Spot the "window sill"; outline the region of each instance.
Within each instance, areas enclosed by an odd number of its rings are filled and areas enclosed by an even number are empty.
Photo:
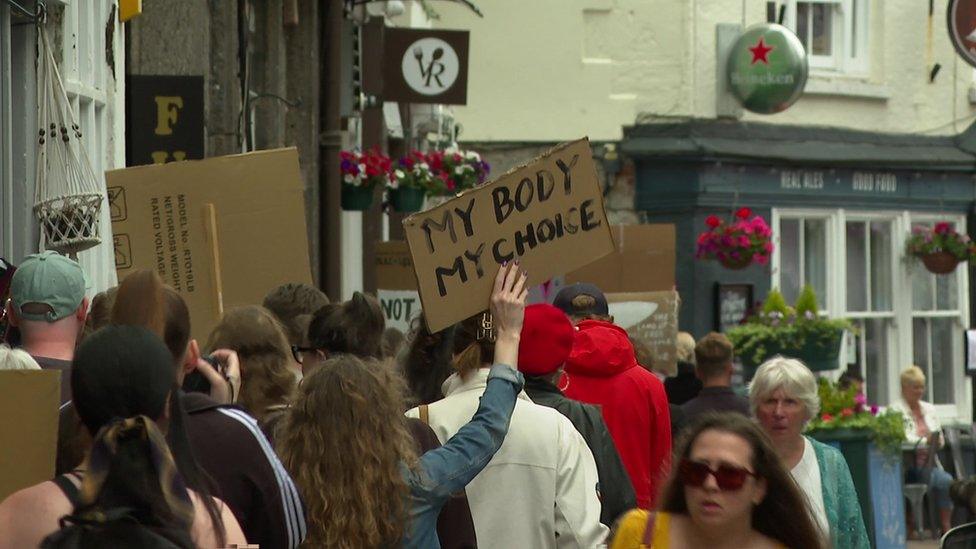
[[[886,86],[869,83],[862,79],[840,76],[811,75],[808,79],[804,93],[808,95],[850,97],[882,101],[886,101],[891,98],[891,90]]]

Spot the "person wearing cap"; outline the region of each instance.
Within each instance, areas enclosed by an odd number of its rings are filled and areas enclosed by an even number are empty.
[[[526,307],[519,349],[518,369],[525,375],[525,392],[534,403],[554,409],[570,420],[582,436],[593,454],[599,478],[602,508],[601,513],[601,523],[612,526],[621,515],[636,506],[636,498],[629,478],[600,412],[599,408],[564,397],[557,385],[563,374],[563,367],[572,349],[575,330],[567,316],[556,307],[546,304],[536,304]]]
[[[568,398],[600,406],[605,421],[633,485],[639,508],[653,509],[660,484],[669,472],[672,443],[669,405],[663,384],[655,375],[638,364],[633,347],[625,330],[608,322],[599,320],[584,320],[577,325],[573,348],[567,361],[563,392]]]
[[[608,321],[613,323],[613,319],[609,312],[609,305],[603,292],[595,285],[588,283],[576,283],[560,289],[553,299],[552,305],[564,312],[574,324],[587,319]]]
[[[57,370],[61,372],[61,405],[71,399],[69,376],[77,340],[85,324],[88,308],[86,293],[87,279],[80,265],[76,262],[53,251],[47,251],[37,254],[29,255],[15,271],[10,285],[10,298],[6,305],[6,311],[11,325],[17,327],[21,334],[21,347],[31,355],[43,369]]]

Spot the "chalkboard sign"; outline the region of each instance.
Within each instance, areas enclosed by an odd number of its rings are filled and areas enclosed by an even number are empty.
[[[742,322],[752,307],[753,301],[753,284],[726,284],[716,283],[715,290],[715,324],[716,330],[723,333]]]

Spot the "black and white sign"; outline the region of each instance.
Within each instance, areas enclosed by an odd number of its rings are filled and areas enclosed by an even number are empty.
[[[469,32],[465,31],[454,31],[401,28],[385,28],[385,40],[384,100],[413,103],[465,104],[468,73]]]
[[[753,305],[753,284],[725,284],[717,283],[715,289],[715,324],[716,330],[723,333],[742,322],[747,316]]]

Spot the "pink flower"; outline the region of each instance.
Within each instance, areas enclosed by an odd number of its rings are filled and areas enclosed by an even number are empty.
[[[769,256],[764,254],[757,254],[753,256],[756,262],[760,264],[760,265],[764,265],[768,264],[769,258]]]
[[[721,220],[715,215],[709,215],[705,221],[706,225],[713,229],[716,228],[722,224]]]
[[[858,412],[862,411],[867,403],[866,396],[862,393],[858,393],[854,398],[855,404],[855,408]]]
[[[952,231],[952,227],[949,223],[945,222],[940,222],[935,224],[934,229],[935,234],[948,234]]]
[[[772,243],[767,241],[764,245],[764,250],[765,250],[767,254],[771,254],[774,250],[774,247]]]
[[[746,236],[740,236],[738,240],[738,243],[740,247],[746,248],[750,246],[750,241],[748,237]]]
[[[879,407],[876,405],[872,405],[870,408],[870,413],[873,415],[877,415],[879,411]]]

